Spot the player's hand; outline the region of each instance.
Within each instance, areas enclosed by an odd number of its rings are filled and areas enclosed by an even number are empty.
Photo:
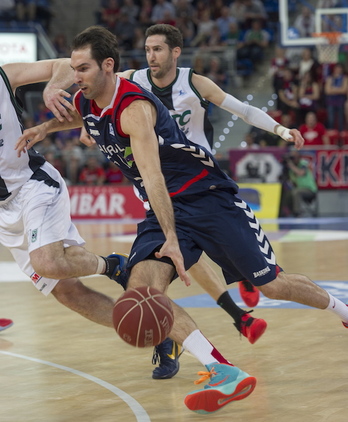
[[[62,89],[58,89],[48,85],[44,90],[43,94],[43,98],[46,106],[49,110],[51,110],[54,115],[60,122],[64,122],[64,118],[65,119],[70,122],[73,120],[71,116],[68,112],[68,108],[69,109],[74,112],[74,106],[65,98],[70,98],[71,94],[66,91]]]
[[[177,273],[180,278],[185,284],[187,286],[191,285],[190,277],[188,275],[185,270],[184,264],[184,260],[180,250],[178,242],[171,241],[167,240],[162,246],[159,252],[155,252],[156,258],[161,258],[164,256],[170,257],[175,266]]]
[[[84,127],[82,127],[79,139],[81,143],[85,144],[86,146],[90,147],[96,143],[92,136],[90,136]]]
[[[291,140],[287,140],[294,143],[296,148],[298,150],[302,148],[304,144],[304,139],[301,134],[297,129],[291,129],[290,132],[289,132],[292,138]]]
[[[47,132],[44,128],[43,125],[39,125],[25,130],[24,131],[22,135],[17,141],[15,145],[15,150],[17,150],[17,156],[20,157],[22,152],[25,152],[38,142],[42,140],[47,136]]]

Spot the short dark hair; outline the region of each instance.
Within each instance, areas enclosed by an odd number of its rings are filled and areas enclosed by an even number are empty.
[[[72,42],[71,49],[74,50],[78,50],[90,46],[92,58],[97,62],[100,68],[105,59],[111,57],[114,61],[114,72],[117,72],[120,64],[120,56],[118,48],[118,42],[116,36],[104,27],[98,26],[91,26],[76,35]]]
[[[171,25],[167,24],[158,24],[150,26],[146,31],[145,34],[145,39],[150,36],[157,35],[165,35],[165,42],[171,50],[176,47],[183,48],[183,38],[181,33],[179,29]]]

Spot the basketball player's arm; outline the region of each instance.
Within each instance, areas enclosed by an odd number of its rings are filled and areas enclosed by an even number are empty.
[[[154,129],[156,117],[156,112],[152,104],[149,101],[139,100],[133,102],[122,112],[120,120],[122,131],[130,136],[131,147],[134,159],[142,178],[147,195],[152,208],[155,213],[166,239],[160,250],[156,255],[157,258],[167,256],[172,259],[179,277],[189,286],[190,280],[185,271],[183,257],[181,253],[176,233],[174,214],[172,203],[168,192],[163,174],[161,170],[161,165],[159,155],[159,142],[155,133]]]
[[[67,108],[73,110],[72,105],[64,98],[70,96],[70,94],[63,90],[73,85],[73,72],[70,65],[70,59],[54,59],[52,60],[44,60],[31,63],[12,63],[2,66],[10,82],[13,91],[15,92],[16,88],[23,85],[50,81],[49,83],[55,90],[54,98],[45,98],[45,91],[44,94],[44,100],[47,107],[54,113],[55,117],[62,121],[64,117],[68,116]]]
[[[24,130],[22,136],[18,138],[15,147],[18,157],[20,157],[22,152],[25,152],[38,142],[42,140],[50,133],[58,131],[67,130],[82,127],[83,123],[82,117],[78,113],[74,108],[74,111],[68,111],[71,117],[71,121],[65,120],[62,124],[58,119],[54,118],[34,127]]]
[[[294,142],[297,149],[300,149],[304,143],[303,137],[297,129],[288,129],[278,123],[266,113],[260,109],[243,103],[231,95],[223,91],[221,88],[208,78],[197,74],[192,74],[192,82],[195,87],[203,98],[223,109],[239,117],[249,124],[269,132],[274,133],[281,137],[287,141]]]

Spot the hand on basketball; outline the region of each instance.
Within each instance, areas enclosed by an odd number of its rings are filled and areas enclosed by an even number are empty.
[[[44,129],[42,125],[40,125],[24,130],[24,131],[22,135],[17,141],[15,145],[15,150],[17,150],[17,156],[20,157],[22,152],[25,152],[38,142],[42,140],[46,137],[47,133],[45,129]]]
[[[51,110],[54,115],[60,122],[64,122],[64,118],[65,119],[70,122],[73,120],[67,109],[74,111],[74,106],[65,98],[70,98],[71,94],[66,91],[62,89],[58,89],[48,85],[45,89],[43,93],[43,97],[46,107]]]
[[[176,268],[177,273],[180,278],[184,282],[186,286],[190,286],[191,282],[189,277],[185,270],[184,264],[184,260],[180,250],[178,242],[175,242],[167,240],[162,246],[159,252],[155,252],[156,258],[161,258],[164,256],[171,258]]]

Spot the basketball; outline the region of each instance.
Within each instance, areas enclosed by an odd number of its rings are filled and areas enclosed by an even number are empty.
[[[145,286],[128,290],[116,301],[113,311],[113,323],[116,331],[123,340],[129,344],[136,347],[152,347],[161,343],[168,335],[172,329],[174,318],[172,307],[169,298],[156,289],[148,286]]]

